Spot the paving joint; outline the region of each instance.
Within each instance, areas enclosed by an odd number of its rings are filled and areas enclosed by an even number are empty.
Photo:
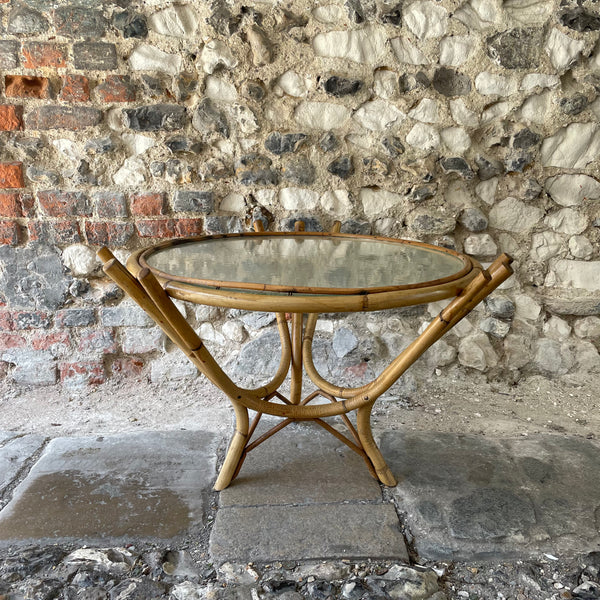
[[[408,521],[408,513],[400,508],[399,503],[395,495],[391,492],[391,488],[380,483],[382,490],[382,497],[385,502],[391,503],[394,507],[398,520],[400,526],[400,530],[403,537],[408,556],[408,564],[413,565],[421,564],[421,557],[420,557],[416,547],[416,539],[411,530]]]
[[[0,511],[6,507],[12,499],[15,490],[27,477],[46,449],[52,438],[46,437],[42,441],[39,447],[35,452],[25,459],[22,465],[9,482],[2,486],[0,490]],[[18,439],[26,437],[26,434],[20,434],[6,441],[1,447],[4,448],[8,444]]]

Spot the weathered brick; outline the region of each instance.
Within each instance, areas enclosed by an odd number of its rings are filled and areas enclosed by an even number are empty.
[[[14,311],[13,316],[15,324],[15,329],[19,330],[36,329],[46,329],[50,327],[52,319],[49,313],[38,311]]]
[[[33,212],[34,199],[32,195],[25,193],[13,191],[7,192],[0,192],[0,217],[16,217],[16,218],[32,216]]]
[[[102,329],[94,331],[82,335],[78,347],[78,351],[90,353],[114,354],[117,350],[117,344],[112,329]]]
[[[4,69],[13,69],[18,67],[18,54],[20,49],[20,45],[17,41],[4,40],[0,40],[0,67]]]
[[[95,322],[95,311],[91,308],[82,308],[80,309],[63,309],[56,312],[55,317],[55,322],[57,327],[83,327],[93,325]]]
[[[165,202],[165,196],[161,193],[140,193],[132,196],[130,200],[130,208],[132,216],[156,216],[164,214]]]
[[[67,74],[62,77],[62,86],[59,99],[66,102],[88,102],[90,99],[90,87],[88,78],[82,75],[72,74]]]
[[[15,105],[0,105],[0,130],[5,131],[14,131],[23,129],[23,107]]]
[[[11,312],[6,310],[0,310],[0,331],[13,331],[15,328],[14,320],[13,316]]]
[[[68,387],[83,387],[89,385],[95,385],[103,383],[106,377],[104,366],[102,361],[80,361],[78,362],[63,362],[59,364],[60,379],[63,384]]]
[[[146,327],[150,326],[154,323],[150,317],[138,306],[132,303],[124,302],[117,306],[103,307],[100,311],[100,319],[103,326],[108,327],[119,327],[123,326],[138,327]]]
[[[17,5],[12,8],[9,14],[7,32],[15,35],[24,34],[26,35],[46,32],[49,28],[49,23],[40,12],[25,5]]]
[[[95,88],[95,93],[100,101],[105,102],[131,102],[136,100],[136,90],[129,77],[121,75],[110,75],[106,77],[105,81]]]
[[[37,195],[40,206],[45,214],[52,217],[61,217],[78,215],[81,216],[91,216],[91,208],[87,197],[84,192],[76,191],[67,192],[59,190],[50,190],[46,191],[40,191]]]
[[[34,76],[5,75],[5,97],[30,98],[47,99],[51,97],[52,92],[49,79],[45,77]]]
[[[123,329],[121,336],[121,343],[122,351],[126,354],[139,354],[151,352],[161,349],[161,343],[164,337],[162,331],[158,328],[132,328]]]
[[[18,193],[8,193],[4,192],[0,194],[0,217],[22,217],[23,215]]]
[[[94,204],[96,217],[104,218],[127,217],[127,208],[125,196],[121,192],[105,191],[101,191],[94,194],[92,199]]]
[[[57,378],[56,364],[51,352],[26,349],[13,349],[6,352],[2,355],[2,359],[15,365],[12,375],[13,380],[18,384],[27,385],[51,385],[55,383]]]
[[[214,194],[210,191],[197,191],[181,190],[176,192],[173,202],[173,211],[178,212],[211,213],[214,209]]]
[[[14,348],[22,348],[26,347],[27,343],[26,339],[21,335],[15,334],[0,333],[0,354],[4,350]]]
[[[19,244],[21,240],[21,231],[19,226],[17,222],[11,221],[0,221],[0,245],[4,245],[15,246]]]
[[[124,109],[124,113],[130,128],[139,131],[156,131],[161,130],[170,131],[183,129],[187,123],[188,119],[185,106],[166,104],[155,104],[132,109]]]
[[[11,163],[0,163],[0,188],[24,188],[24,183],[23,170],[21,162],[13,162]]]
[[[175,237],[175,219],[160,219],[158,220],[141,220],[136,222],[135,225],[137,232],[140,237],[161,238]]]
[[[114,44],[102,42],[82,42],[73,44],[73,49],[74,65],[76,69],[85,70],[112,70],[116,69],[118,64],[117,57],[116,48]]]
[[[66,57],[67,51],[65,46],[58,44],[46,42],[24,42],[22,46],[23,67],[34,69],[44,67],[62,68],[66,66],[67,62]]]
[[[68,245],[82,242],[82,238],[79,223],[71,220],[49,221],[44,221],[34,220],[27,223],[30,241],[42,241],[49,244],[58,245]]]
[[[100,124],[102,120],[102,112],[98,109],[90,107],[81,107],[59,106],[46,105],[36,108],[27,114],[25,120],[27,129],[42,130],[65,129],[77,131]]]
[[[119,358],[114,361],[111,366],[112,375],[126,379],[138,377],[143,373],[144,363],[142,360],[135,358]]]
[[[94,39],[102,37],[105,33],[109,24],[100,11],[83,7],[71,6],[66,6],[58,8],[54,11],[54,23],[57,34],[69,38],[83,38]]]
[[[132,223],[124,222],[98,222],[86,221],[85,226],[85,230],[88,243],[94,245],[116,247],[124,246],[134,233],[134,227]]]
[[[204,230],[204,224],[203,219],[188,218],[190,219],[177,219],[175,223],[175,233],[176,237],[183,237],[196,236],[202,234]]]
[[[50,350],[53,356],[65,356],[71,349],[71,341],[69,333],[65,332],[55,332],[47,333],[37,332],[31,339],[31,345],[34,350]]]

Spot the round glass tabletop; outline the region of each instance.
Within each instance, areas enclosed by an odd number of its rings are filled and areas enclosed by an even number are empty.
[[[351,294],[413,288],[452,281],[466,275],[473,267],[468,258],[444,248],[403,240],[339,234],[265,234],[264,233],[208,237],[171,243],[150,249],[141,255],[141,264],[149,267],[163,278],[193,285],[264,291],[283,292]]]

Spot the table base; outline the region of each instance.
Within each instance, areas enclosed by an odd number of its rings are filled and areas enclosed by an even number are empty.
[[[291,313],[291,333],[285,313],[276,313],[282,348],[280,365],[272,381],[259,389],[244,389],[235,384],[217,363],[195,331],[181,314],[152,272],[146,268],[139,271],[136,278],[104,247],[98,254],[104,263],[104,271],[131,297],[139,304],[202,373],[228,396],[235,412],[236,426],[225,460],[214,487],[216,491],[226,488],[238,473],[248,452],[292,422],[299,420],[312,420],[363,457],[371,473],[384,485],[395,486],[396,481],[373,438],[370,421],[372,408],[378,397],[389,389],[398,379],[432,344],[439,339],[512,274],[510,257],[502,255],[486,270],[481,271],[431,322],[425,330],[382,371],[371,383],[355,388],[339,387],[325,380],[315,369],[312,354],[312,342],[318,315],[311,312],[306,319],[302,313]],[[284,419],[281,423],[254,441],[250,441],[262,414],[276,415]],[[335,415],[340,415],[349,429],[351,438],[344,436],[323,419]],[[301,400],[303,371],[317,387],[317,391]],[[286,398],[278,390],[290,372],[290,397]],[[330,400],[328,404],[310,404],[318,395]],[[352,424],[347,414],[356,410],[356,427]],[[248,410],[254,411],[258,414],[251,425]]]

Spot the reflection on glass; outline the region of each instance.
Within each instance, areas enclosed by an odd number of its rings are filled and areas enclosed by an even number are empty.
[[[252,283],[296,287],[333,288],[370,288],[416,284],[452,276],[463,269],[465,263],[459,258],[441,251],[401,243],[367,239],[269,236],[254,236],[189,242],[162,249],[150,255],[146,261],[151,267],[177,277],[218,281]]]

